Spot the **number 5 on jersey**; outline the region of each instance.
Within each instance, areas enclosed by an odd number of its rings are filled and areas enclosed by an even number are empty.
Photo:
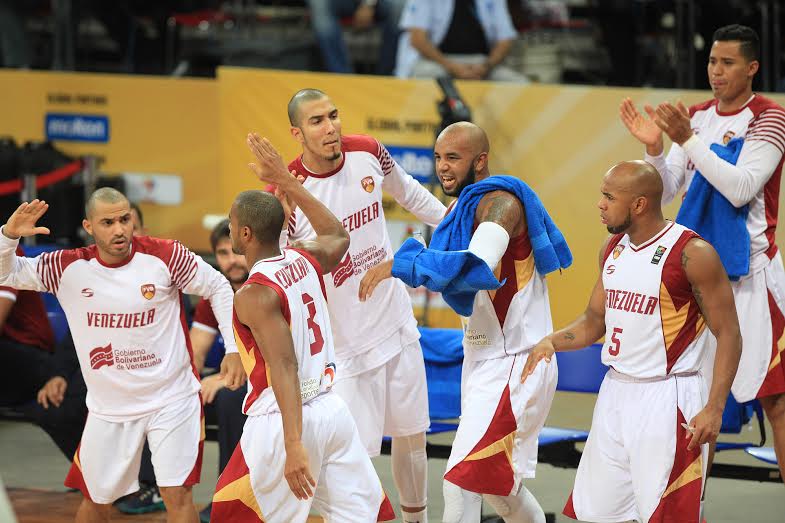
[[[316,306],[312,297],[309,294],[305,293],[301,295],[303,303],[307,308],[309,316],[307,320],[307,324],[312,335],[313,340],[310,345],[310,352],[312,356],[321,353],[324,343],[321,329],[319,325],[315,320],[316,312]]]
[[[611,337],[611,343],[609,346],[609,354],[612,356],[616,356],[619,354],[621,341],[618,335],[623,332],[623,328],[614,328]]]

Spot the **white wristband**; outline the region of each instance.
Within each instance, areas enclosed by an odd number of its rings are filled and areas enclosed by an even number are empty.
[[[495,222],[482,222],[475,231],[470,242],[468,250],[483,260],[489,266],[491,270],[495,269],[502,257],[506,251],[509,244],[510,236],[504,228]]]

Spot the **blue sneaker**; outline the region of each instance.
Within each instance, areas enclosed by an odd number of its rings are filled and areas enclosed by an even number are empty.
[[[211,510],[212,503],[210,503],[203,509],[199,512],[199,517],[200,523],[208,523],[210,522]]]
[[[142,484],[140,490],[122,498],[115,503],[116,508],[125,514],[142,514],[152,512],[165,510],[165,506],[157,485],[153,484]]]

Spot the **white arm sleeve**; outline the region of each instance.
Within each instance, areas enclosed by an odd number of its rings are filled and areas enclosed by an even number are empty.
[[[492,271],[496,268],[502,257],[506,251],[509,243],[510,237],[506,230],[500,225],[494,222],[481,222],[475,231],[470,241],[468,251],[473,253],[484,261]]]
[[[21,290],[32,290],[42,292],[54,292],[45,285],[39,272],[39,262],[48,272],[54,273],[52,269],[52,254],[42,255],[35,258],[17,257],[16,252],[19,243],[19,239],[13,240],[7,237],[0,231],[0,285]]]
[[[383,183],[383,189],[389,193],[400,205],[413,214],[422,222],[434,227],[440,223],[446,212],[446,207],[420,183],[407,173],[393,159],[391,171],[385,176]],[[383,153],[389,155],[385,148]]]
[[[694,135],[683,144],[684,150],[699,172],[729,201],[736,207],[740,207],[750,202],[761,190],[765,184],[770,178],[782,158],[782,152],[775,144],[762,140],[749,140],[744,143],[736,165],[733,165],[717,156],[698,136]]]
[[[652,156],[646,153],[643,159],[653,165],[660,174],[663,182],[663,194],[662,203],[667,204],[671,202],[682,188],[685,182],[686,174],[686,156],[682,148],[675,144],[673,144],[667,156],[663,153],[657,156]]]
[[[169,265],[172,280],[183,293],[199,295],[209,300],[214,314],[219,324],[219,330],[224,339],[226,353],[234,353],[238,352],[234,337],[232,322],[233,299],[234,295],[228,280],[220,273],[198,256],[183,246],[176,241]]]

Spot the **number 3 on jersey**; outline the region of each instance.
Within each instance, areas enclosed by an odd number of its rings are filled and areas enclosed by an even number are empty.
[[[315,320],[316,312],[316,306],[312,297],[309,294],[305,293],[301,295],[303,303],[307,308],[309,316],[307,322],[309,329],[313,336],[313,341],[310,345],[310,352],[312,356],[321,353],[324,343],[321,329],[319,325]]]
[[[623,328],[614,328],[611,337],[611,343],[608,350],[611,356],[616,356],[619,354],[621,341],[618,336],[620,334],[623,332]]]

